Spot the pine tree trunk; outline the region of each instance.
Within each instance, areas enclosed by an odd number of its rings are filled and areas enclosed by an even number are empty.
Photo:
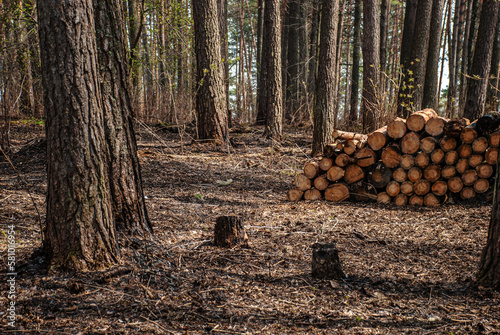
[[[109,169],[111,198],[117,229],[130,233],[144,235],[152,232],[152,227],[148,217],[144,200],[139,162],[137,155],[137,145],[133,126],[132,109],[130,95],[131,91],[127,64],[126,39],[121,2],[117,0],[94,1],[94,10],[96,27],[99,64],[102,81],[101,90],[103,98],[104,120]]]
[[[432,14],[430,24],[429,42],[427,59],[426,63],[425,80],[423,91],[422,108],[430,108],[437,109],[438,101],[438,76],[439,56],[441,45],[442,18],[443,16],[444,0],[433,0],[432,9]]]
[[[379,111],[379,101],[380,97],[378,93],[379,82],[380,40],[380,9],[378,0],[363,0],[363,43],[362,47],[363,55],[363,94],[362,92],[363,127],[365,131],[370,132],[377,128],[377,119]]]
[[[215,0],[192,0],[192,7],[194,24],[196,60],[197,66],[197,76],[196,105],[198,138],[222,141],[228,141],[228,128],[225,89],[223,77],[223,69],[220,44],[219,24],[217,12],[217,5]]]
[[[313,134],[312,155],[323,152],[323,147],[333,141],[333,132],[335,125],[336,112],[335,107],[336,94],[335,81],[335,74],[337,39],[339,0],[322,0],[322,8],[320,46],[318,64],[318,77],[316,86],[316,90],[314,110],[314,129]]]
[[[224,72],[224,82],[226,102],[227,115],[228,127],[231,127],[232,123],[232,116],[229,107],[229,64],[228,31],[227,18],[228,20],[228,7],[227,0],[217,0],[218,15],[219,21],[219,29],[221,45],[221,54],[223,62]]]
[[[476,44],[471,72],[472,78],[468,79],[467,95],[464,113],[464,117],[471,119],[476,119],[483,114],[486,100],[486,96],[492,56],[494,40],[496,33],[500,2],[492,0],[484,0],[481,16],[480,23],[478,30],[478,39]]]
[[[349,121],[351,125],[351,129],[357,122],[358,118],[358,102],[359,88],[360,66],[360,54],[361,32],[361,22],[362,4],[362,0],[355,0],[354,19],[353,23],[354,27],[353,32],[353,38],[352,47],[353,51],[352,60],[351,89],[351,97],[350,104]]]
[[[85,1],[62,2],[57,0],[38,1],[38,12],[45,108],[47,115],[46,130],[47,134],[48,184],[46,228],[44,246],[49,258],[50,267],[74,270],[83,270],[103,267],[115,262],[118,255],[109,190],[105,153],[106,147],[103,123],[103,112],[102,99],[99,83],[98,63],[92,3]]]
[[[266,82],[264,96],[262,98],[264,102],[261,107],[267,112],[266,128],[264,134],[269,138],[280,141],[282,136],[282,126],[283,108],[281,79],[282,75],[281,70],[282,66],[281,61],[281,8],[279,0],[265,0],[264,24],[262,57],[266,60],[266,67],[262,72]]]
[[[482,253],[477,278],[478,282],[485,286],[494,288],[495,289],[500,289],[500,204],[498,196],[498,191],[500,187],[500,170],[497,162],[496,182],[493,201],[492,214],[489,226],[487,241]]]

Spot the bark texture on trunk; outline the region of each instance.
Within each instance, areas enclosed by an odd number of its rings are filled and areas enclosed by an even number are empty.
[[[322,9],[320,45],[318,67],[318,77],[316,87],[316,92],[314,110],[314,126],[312,150],[312,155],[323,152],[323,147],[333,141],[333,132],[335,125],[336,110],[335,109],[336,92],[335,83],[335,75],[337,40],[339,1],[335,0],[332,1],[326,0],[322,2]]]
[[[216,0],[192,0],[192,7],[194,24],[195,44],[197,71],[196,100],[197,127],[199,139],[206,139],[222,141],[228,140],[228,124],[227,119],[225,90],[221,52],[221,43],[220,39],[218,13]]]
[[[261,76],[265,76],[266,80],[265,89],[264,102],[260,107],[264,108],[267,114],[267,119],[265,133],[266,137],[280,141],[282,134],[282,122],[283,112],[281,72],[281,25],[280,0],[265,0],[264,21],[263,44],[262,56],[266,63],[266,68],[262,71]]]
[[[103,125],[103,110],[99,80],[97,51],[92,3],[80,0],[70,1],[44,0],[38,2],[38,12],[45,108],[47,115],[46,131],[47,135],[48,183],[45,249],[48,254],[51,268],[64,268],[74,270],[82,270],[103,267],[115,262],[118,254],[109,191],[105,152],[105,137]]]
[[[468,79],[467,95],[464,112],[464,117],[472,120],[477,118],[483,114],[485,106],[488,83],[488,78],[490,71],[494,40],[498,17],[500,2],[493,0],[484,0],[478,31],[478,38],[475,49],[471,71],[472,78]]]
[[[115,217],[117,229],[133,234],[145,235],[152,232],[152,227],[148,217],[144,199],[139,161],[137,155],[137,147],[133,123],[133,114],[131,102],[131,90],[127,58],[125,29],[121,1],[115,0],[94,1],[95,20],[98,48],[98,57],[101,79],[101,88],[104,116],[105,135],[107,148],[107,159],[112,206]]]
[[[362,95],[363,113],[363,128],[369,132],[375,130],[377,126],[376,118],[378,117],[380,97],[378,94],[379,83],[380,39],[380,14],[379,1],[375,0],[363,0],[363,44],[362,48],[363,54],[363,91]]]

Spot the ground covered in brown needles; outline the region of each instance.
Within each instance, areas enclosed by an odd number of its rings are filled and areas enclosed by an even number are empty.
[[[9,225],[15,225],[18,240],[16,272],[16,329],[7,326],[7,281],[1,280],[1,333],[86,334],[369,334],[484,334],[500,332],[500,294],[475,285],[474,276],[486,237],[491,205],[487,201],[468,204],[446,205],[437,209],[384,206],[378,204],[310,202],[290,203],[285,200],[285,194],[297,172],[308,158],[311,130],[288,129],[284,142],[271,148],[261,136],[262,129],[240,127],[233,129],[233,146],[229,148],[194,142],[184,130],[138,125],[140,157],[149,212],[154,226],[155,240],[146,242],[136,238],[122,239],[122,263],[110,270],[77,274],[47,274],[44,257],[40,253],[41,239],[40,228],[44,220],[46,179],[44,163],[45,158],[42,125],[16,122],[12,130],[13,149],[9,154],[12,164],[0,157],[0,227],[3,232],[1,240],[1,270],[7,274],[6,232]],[[311,246],[317,242],[336,242],[346,279],[339,281],[319,280],[311,277]],[[221,215],[239,215],[243,217],[249,240],[248,246],[240,246],[227,250],[214,247],[212,241],[215,218]]]

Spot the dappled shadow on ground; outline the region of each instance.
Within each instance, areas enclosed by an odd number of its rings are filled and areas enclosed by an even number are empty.
[[[490,208],[489,204],[447,205],[437,209],[386,206],[347,202],[334,204],[321,201],[289,203],[284,200],[294,175],[307,159],[309,137],[301,131],[289,130],[285,144],[272,148],[260,136],[260,128],[233,133],[236,145],[231,151],[209,144],[178,143],[180,134],[139,132],[139,150],[148,208],[155,232],[154,242],[121,236],[122,262],[112,269],[78,274],[47,274],[43,255],[33,251],[41,247],[40,222],[44,220],[44,193],[46,181],[41,150],[19,143],[20,150],[12,153],[18,173],[13,173],[7,165],[0,162],[0,223],[2,229],[15,222],[19,230],[18,301],[18,327],[22,332],[89,334],[139,333],[148,334],[297,334],[471,334],[500,332],[500,294],[475,286],[474,276],[482,247],[485,242]],[[311,278],[311,247],[315,242],[333,242],[337,244],[346,278],[340,282]],[[217,215],[243,215],[249,239],[248,246],[238,246],[232,249],[218,249],[212,243],[213,226]],[[0,286],[5,291],[8,285],[4,280]],[[27,186],[19,178],[30,181]]]

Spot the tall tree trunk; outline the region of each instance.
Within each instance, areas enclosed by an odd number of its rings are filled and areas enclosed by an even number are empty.
[[[49,0],[40,0],[38,4],[39,27],[45,109],[47,114],[46,130],[47,134],[48,184],[45,247],[51,268],[64,268],[72,270],[83,270],[107,266],[116,261],[118,255],[109,189],[105,152],[106,148],[103,121],[102,98],[99,83],[98,63],[92,2],[79,0],[71,1]]]
[[[217,12],[217,5],[215,0],[193,0],[192,5],[195,39],[195,47],[197,70],[197,75],[196,106],[198,139],[212,139],[220,141],[228,141],[228,129],[225,90],[223,78],[223,67],[221,62],[219,24]]]
[[[363,129],[368,132],[375,130],[377,126],[377,119],[379,111],[379,84],[380,39],[380,9],[378,0],[363,0],[363,42],[362,46],[363,58],[363,90],[362,96],[363,118]]]
[[[458,47],[459,42],[460,24],[460,11],[461,5],[463,0],[455,0],[455,12],[453,22],[453,32],[451,36],[449,55],[449,77],[448,94],[446,108],[447,116],[452,117],[456,114],[457,106],[456,107],[458,79],[457,67],[456,65],[459,61],[459,54],[460,50]],[[448,1],[451,3],[451,0]]]
[[[262,59],[266,61],[261,76],[264,76],[266,82],[264,94],[261,98],[264,102],[259,107],[265,108],[267,115],[266,127],[264,135],[277,141],[281,141],[282,132],[283,106],[281,80],[282,75],[281,71],[282,67],[281,60],[281,11],[280,0],[265,0]]]
[[[231,112],[229,106],[229,55],[228,32],[228,7],[227,0],[217,0],[217,4],[219,17],[219,27],[221,46],[221,55],[223,59],[224,71],[224,78],[226,102],[227,113],[228,127],[232,127],[232,117]]]
[[[476,119],[483,114],[485,105],[488,82],[488,77],[490,73],[491,62],[494,40],[496,32],[500,2],[493,0],[484,0],[478,31],[478,34],[471,71],[471,77],[468,81],[466,102],[464,112],[464,117],[471,119]]]
[[[493,49],[491,65],[490,74],[490,79],[488,87],[487,97],[486,102],[486,106],[488,110],[497,110],[499,105],[500,91],[499,92],[500,70],[500,13],[499,15],[499,19],[497,23],[496,33]]]
[[[414,81],[408,85],[410,89],[408,91],[411,96],[408,100],[410,103],[403,116],[408,117],[410,112],[421,109],[421,106],[425,81],[425,76],[427,60],[427,55],[429,43],[430,26],[433,6],[433,0],[418,0],[416,19],[413,36],[412,47],[410,55],[411,64],[409,68],[412,72],[411,77]]]
[[[362,4],[362,0],[356,0],[354,7],[353,35],[352,50],[353,48],[352,60],[351,89],[350,111],[349,116],[349,120],[352,128],[356,123],[358,119],[358,102],[359,88],[360,66],[360,57],[361,35],[361,22]]]
[[[141,52],[141,45],[142,17],[140,7],[140,5],[137,0],[128,0],[128,29],[129,37],[130,63],[131,73],[134,91],[133,94],[133,99],[134,103],[138,108],[137,112],[142,115],[143,109],[143,93],[141,79],[142,75],[142,71],[140,58]]]
[[[339,4],[339,0],[322,0],[322,10],[319,58],[318,61],[318,76],[316,88],[316,96],[314,108],[314,125],[312,149],[312,155],[321,154],[325,145],[333,141],[333,132],[335,125],[336,112],[335,107],[336,96],[335,75],[337,39]]]
[[[381,3],[380,29],[380,61],[381,79],[381,83],[385,82],[384,74],[386,73],[387,48],[388,40],[388,34],[390,19],[390,10],[391,4],[390,0],[382,0]]]
[[[299,46],[301,3],[299,0],[289,0],[288,3],[289,25],[288,29],[287,56],[287,82],[285,102],[285,115],[288,120],[293,120],[298,109],[299,75]]]
[[[403,117],[408,114],[409,104],[410,106],[409,95],[410,95],[409,88],[411,78],[408,71],[411,65],[411,54],[416,18],[418,0],[406,0],[404,23],[400,55],[400,68],[401,68],[398,97],[397,110],[397,116]]]
[[[309,66],[307,79],[308,85],[308,105],[312,102],[315,91],[315,87],[317,74],[317,63],[318,41],[319,32],[320,12],[321,14],[319,0],[312,0],[312,16],[311,23],[310,34],[309,61]]]
[[[132,234],[149,235],[152,231],[152,227],[148,217],[144,199],[139,161],[137,155],[137,147],[133,123],[133,115],[130,96],[131,92],[129,72],[127,64],[126,40],[124,18],[120,0],[101,0],[94,2],[94,10],[96,27],[99,67],[102,80],[101,89],[103,102],[105,133],[107,148],[108,173],[110,177],[110,192],[117,229]]]
[[[442,21],[444,4],[444,0],[433,0],[432,9],[432,13],[430,25],[429,43],[427,59],[426,63],[425,80],[423,91],[422,108],[430,108],[437,109],[438,101],[438,73],[441,42]]]
[[[263,86],[266,84],[260,81],[264,77],[260,74],[262,73],[263,61],[262,55],[263,31],[265,0],[258,0],[258,9],[257,32],[257,57],[256,61],[257,73],[257,108],[256,125],[265,125],[267,117],[265,109],[260,107],[261,100],[259,97],[263,96]]]

